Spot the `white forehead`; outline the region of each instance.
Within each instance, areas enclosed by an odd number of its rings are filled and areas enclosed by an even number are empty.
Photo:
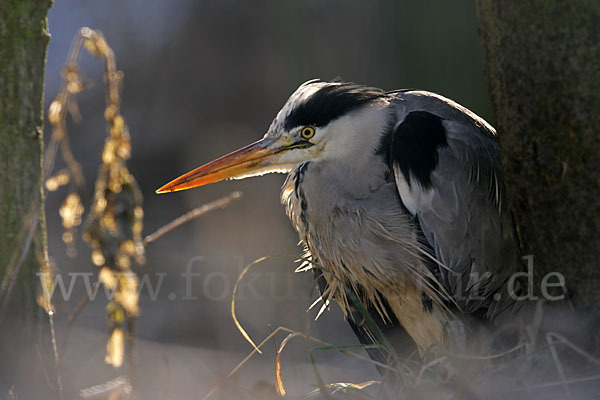
[[[296,107],[306,101],[317,92],[324,87],[334,85],[337,83],[323,82],[318,79],[314,79],[303,83],[296,90],[288,99],[271,124],[265,137],[277,135],[277,134],[282,132],[284,128],[285,120]]]

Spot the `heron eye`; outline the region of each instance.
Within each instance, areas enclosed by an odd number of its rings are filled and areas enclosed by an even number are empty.
[[[312,127],[307,127],[309,126],[302,128],[300,132],[301,136],[305,139],[309,139],[313,137],[315,134],[315,129]]]

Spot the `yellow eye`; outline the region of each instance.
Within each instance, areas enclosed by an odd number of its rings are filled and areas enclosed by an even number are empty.
[[[315,134],[315,129],[312,127],[311,127],[308,126],[301,129],[300,134],[304,139],[308,139],[312,138]]]

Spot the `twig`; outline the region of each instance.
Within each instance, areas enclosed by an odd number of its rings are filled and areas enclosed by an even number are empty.
[[[415,381],[415,386],[419,385],[420,382],[423,375],[426,370],[432,367],[437,364],[441,363],[445,361],[447,357],[446,356],[442,356],[442,357],[435,359],[428,363],[422,366]]]
[[[146,246],[166,234],[180,226],[188,222],[213,210],[227,206],[229,203],[242,197],[242,192],[236,191],[222,198],[207,204],[201,206],[183,215],[157,230],[153,233],[146,236],[143,240],[143,245]]]
[[[2,307],[0,311],[0,322],[3,320],[14,285],[18,277],[21,268],[24,263],[26,258],[38,225],[38,219],[39,215],[36,213],[32,216],[39,202],[33,201],[27,217],[31,221],[24,245],[17,263],[13,266],[17,253],[14,254],[13,259],[6,270],[5,280],[1,283],[0,290],[0,298],[3,298]],[[25,223],[24,229],[27,225]]]
[[[207,204],[200,206],[165,225],[153,233],[146,236],[143,241],[144,246],[155,241],[161,237],[193,219],[203,215],[213,210],[227,206],[229,203],[242,197],[242,192],[236,191],[222,198]],[[73,311],[69,314],[67,326],[63,337],[58,355],[58,365],[62,362],[64,353],[70,333],[75,322],[83,309],[90,302],[89,295],[85,294]],[[94,291],[100,285],[99,281],[94,284]]]
[[[577,378],[566,380],[559,382],[554,382],[542,384],[534,386],[529,386],[527,389],[528,391],[548,388],[566,384],[570,384],[600,380],[600,375],[595,375],[589,377]]]
[[[255,347],[259,349],[265,345],[271,338],[279,332],[286,332],[300,336],[306,339],[306,334],[304,333],[280,326],[267,336]],[[341,353],[375,365],[388,370],[395,371],[395,369],[385,364],[346,350],[337,350]],[[227,376],[228,379],[235,374],[243,365],[257,353],[257,349],[253,349],[244,359],[233,368]],[[310,337],[310,341],[325,346],[333,346],[331,344],[313,337]],[[202,400],[206,400],[216,393],[217,389],[216,387],[204,396]]]
[[[547,333],[547,337],[555,338],[562,342],[567,346],[585,358],[589,361],[599,366],[600,366],[600,360],[596,358],[589,354],[569,340],[563,336],[559,334],[552,332]]]
[[[54,323],[54,312],[49,310],[48,314],[51,336],[53,352],[55,365],[54,366],[56,372],[56,376],[58,387],[60,400],[64,399],[63,398],[63,390],[61,376],[59,372],[59,361],[58,354],[56,337]]]
[[[569,386],[559,357],[555,347],[554,342],[551,335],[547,333],[546,338],[550,346],[550,351],[555,363],[556,368],[559,375],[560,379],[567,398],[572,399]]]
[[[306,334],[305,336],[306,340],[306,344],[310,362],[316,378],[318,386],[319,391],[324,399],[331,400],[331,396],[324,383],[317,366],[314,360],[313,353],[310,345],[311,341],[310,330],[310,315],[308,311],[306,313]]]
[[[58,362],[59,366],[62,361],[67,342],[74,323],[85,306],[89,303],[90,299],[86,293],[82,298],[78,305],[73,310],[69,315],[68,319],[68,323],[64,334],[61,343],[60,350],[58,354]],[[94,282],[94,291],[99,287],[100,281]]]
[[[276,352],[280,349],[279,348],[277,341],[275,337],[273,337],[273,341],[275,349],[275,353]],[[268,324],[268,327],[271,333],[273,333],[273,328],[271,324]]]
[[[46,365],[44,361],[44,357],[41,352],[40,350],[39,343],[35,343],[35,347],[37,356],[38,356],[38,360],[40,363],[42,372],[44,376],[46,383],[48,387],[52,387],[52,385],[50,381],[50,378],[47,371]]]
[[[51,303],[51,295],[49,289],[47,291],[46,282],[42,282],[43,289],[43,293],[45,297],[44,302],[46,305],[46,313],[48,317],[50,335],[52,346],[52,352],[54,360],[54,369],[60,400],[64,399],[62,381],[59,369],[59,360],[55,327],[54,322],[54,309]],[[43,248],[43,254],[41,257],[43,266],[41,270],[50,271],[50,262],[46,243],[44,243],[39,246]]]
[[[165,365],[166,371],[167,374],[165,378],[165,382],[163,386],[164,388],[164,397],[162,397],[166,400],[170,398],[169,394],[170,390],[171,382],[171,370],[169,364],[169,360],[167,355],[163,353],[162,358]]]
[[[85,180],[80,163],[76,160],[71,150],[70,144],[66,137],[66,131],[65,136],[60,142],[61,154],[63,159],[66,163],[73,177],[73,181],[74,181],[78,191],[84,196],[84,201],[87,203],[89,195],[88,194],[85,185]]]
[[[458,358],[472,360],[489,360],[505,356],[514,352],[520,349],[526,345],[524,344],[519,344],[510,349],[500,353],[493,354],[486,356],[476,356],[456,353],[455,355],[453,352],[452,356]]]

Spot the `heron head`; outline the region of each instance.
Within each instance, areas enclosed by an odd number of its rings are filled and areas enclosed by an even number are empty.
[[[389,96],[382,90],[344,82],[325,82],[318,80],[311,80],[303,84],[292,94],[271,124],[267,132],[262,139],[195,169],[181,176],[158,189],[157,193],[177,191],[205,185],[227,179],[241,179],[275,172],[288,173],[301,163],[313,160],[344,160],[352,162],[367,154],[377,145],[379,138],[375,131],[381,131],[386,124],[389,116],[385,109],[389,102]]]

